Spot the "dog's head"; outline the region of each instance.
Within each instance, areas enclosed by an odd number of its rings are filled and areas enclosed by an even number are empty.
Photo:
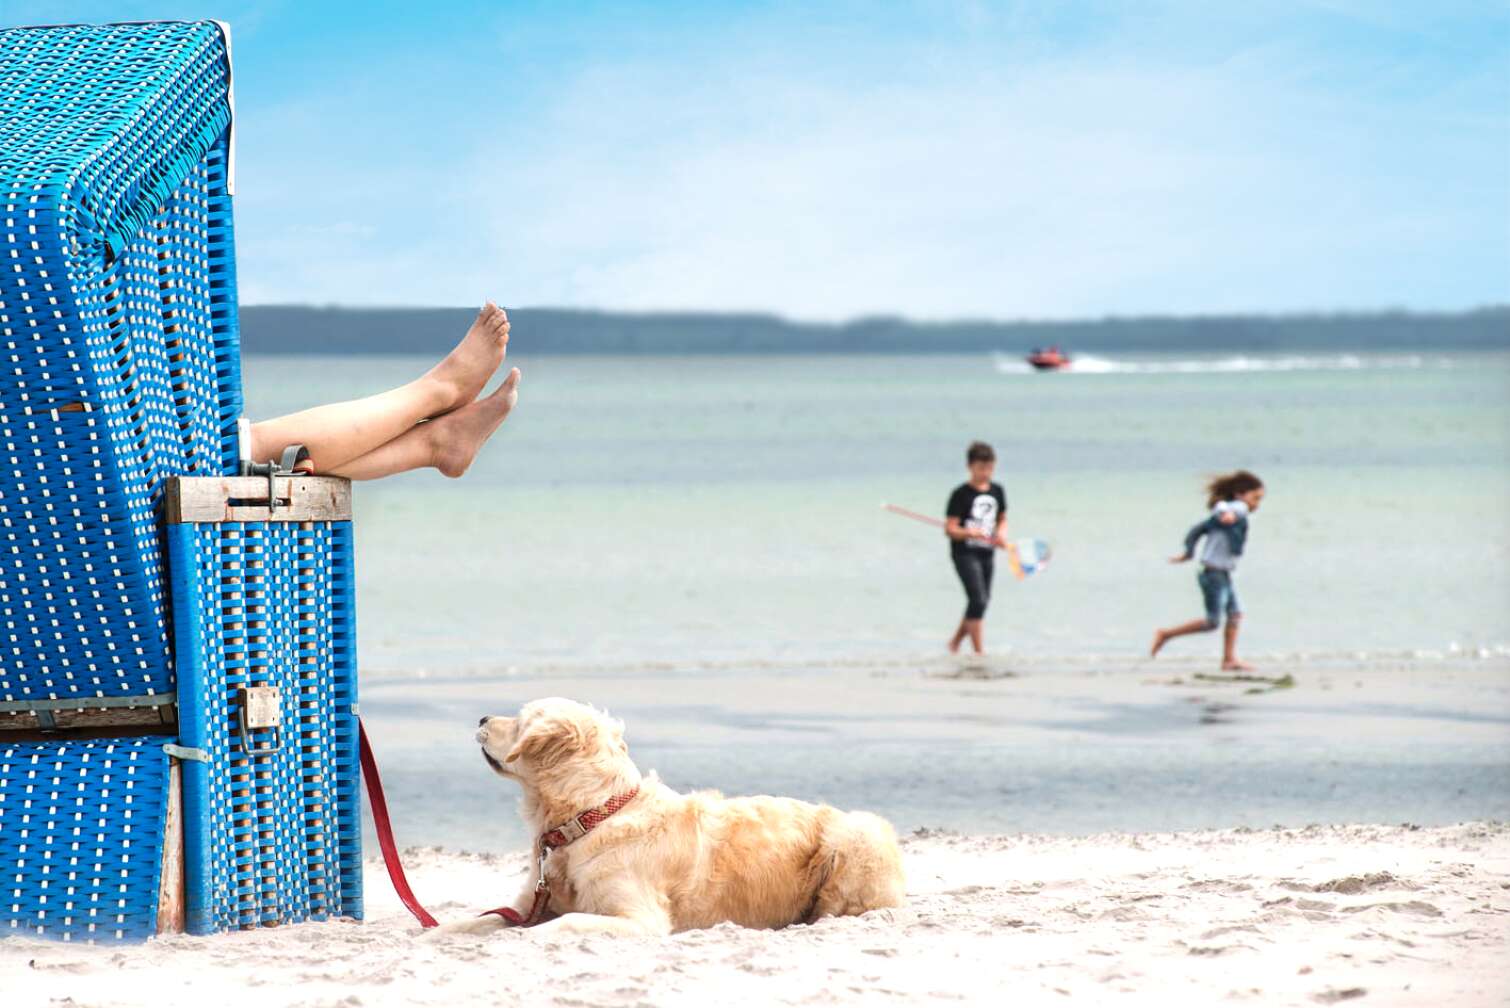
[[[621,722],[592,707],[563,698],[546,698],[524,704],[517,717],[489,716],[481,719],[476,735],[484,758],[492,769],[502,776],[532,783],[573,771],[619,772],[628,756]]]

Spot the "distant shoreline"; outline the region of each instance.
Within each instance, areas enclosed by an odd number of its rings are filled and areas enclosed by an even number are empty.
[[[774,315],[683,312],[636,313],[547,308],[509,308],[518,349],[533,354],[637,353],[670,354],[1025,352],[1034,346],[1059,345],[1073,352],[1167,352],[1246,353],[1480,350],[1510,349],[1510,306],[1493,306],[1462,312],[1440,313],[1394,311],[1268,315],[1115,318],[1061,321],[984,321],[919,322],[893,317],[863,318],[841,323],[795,322]],[[240,308],[243,351],[249,354],[429,354],[450,345],[469,324],[475,308],[365,308],[265,305]]]

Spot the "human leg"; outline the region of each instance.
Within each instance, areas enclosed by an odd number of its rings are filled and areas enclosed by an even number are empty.
[[[1177,637],[1190,634],[1208,632],[1220,625],[1220,617],[1230,595],[1230,579],[1225,572],[1204,568],[1197,576],[1198,584],[1201,589],[1206,616],[1171,627],[1156,629],[1149,656],[1154,658],[1168,641]]]
[[[1226,671],[1252,671],[1254,667],[1237,658],[1235,648],[1243,617],[1243,613],[1234,587],[1229,592],[1226,608],[1226,623],[1224,629],[1224,643],[1222,663],[1222,669]]]
[[[356,480],[370,480],[422,468],[434,467],[449,477],[459,477],[469,468],[479,449],[504,421],[517,401],[520,372],[515,367],[495,392],[462,408],[412,427],[399,436],[371,451],[336,467],[329,474]]]
[[[962,618],[948,645],[948,650],[952,653],[957,653],[960,645],[969,633],[969,621]]]
[[[425,375],[398,388],[361,399],[325,405],[253,424],[251,454],[256,461],[278,457],[289,445],[302,444],[308,448],[315,471],[327,474],[401,437],[421,421],[450,412],[473,401],[505,357],[510,327],[504,310],[489,302],[452,352]]]
[[[964,638],[968,636],[976,653],[983,651],[981,624],[989,599],[991,571],[991,556],[982,550],[960,549],[953,552],[952,557],[955,568],[967,595],[967,605],[964,616],[950,645],[950,651],[956,651]]]
[[[1241,614],[1228,617],[1224,629],[1224,648],[1221,668],[1225,671],[1252,671],[1254,667],[1236,657],[1235,648],[1242,620]]]
[[[969,619],[964,622],[975,654],[979,655],[984,653],[983,644],[983,619]]]
[[[1156,630],[1153,642],[1150,651],[1150,657],[1155,657],[1166,643],[1173,638],[1189,634],[1209,632],[1215,627],[1204,618],[1200,618],[1168,628],[1161,628]]]
[[[974,619],[969,630],[973,648],[976,654],[984,653],[983,637],[984,612],[990,601],[994,571],[994,550],[990,552],[983,551],[979,561],[982,573],[983,592],[980,618]]]

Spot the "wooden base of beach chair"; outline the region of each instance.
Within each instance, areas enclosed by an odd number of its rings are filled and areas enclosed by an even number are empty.
[[[157,905],[156,934],[182,933],[186,927],[185,874],[181,760],[170,759],[167,805],[164,818],[162,850]]]

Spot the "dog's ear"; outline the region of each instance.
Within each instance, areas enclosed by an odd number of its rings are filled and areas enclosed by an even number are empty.
[[[503,762],[512,763],[523,757],[536,767],[549,767],[575,751],[585,751],[590,740],[585,726],[569,719],[542,717],[532,721],[506,756]]]

